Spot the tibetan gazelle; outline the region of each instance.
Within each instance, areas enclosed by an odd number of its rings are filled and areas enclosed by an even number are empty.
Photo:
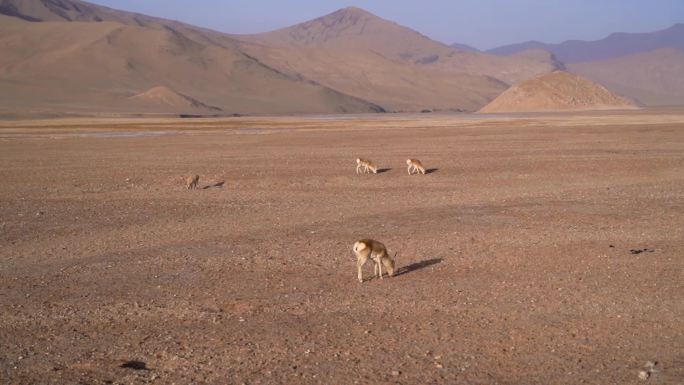
[[[363,282],[362,266],[363,267],[370,257],[374,263],[374,275],[383,280],[383,275],[382,271],[384,266],[389,276],[393,276],[395,269],[395,261],[390,257],[384,244],[374,240],[368,239],[363,239],[356,242],[353,247],[353,251],[357,258],[357,262],[358,278],[359,282]]]
[[[195,189],[198,187],[199,179],[199,175],[193,175],[195,176],[190,176],[186,178],[186,185],[187,189]]]
[[[372,172],[376,174],[377,174],[377,168],[374,163],[369,160],[360,158],[357,158],[356,161],[357,165],[356,169],[356,173],[365,173]]]
[[[409,175],[410,175],[414,172],[424,174],[426,173],[426,171],[420,160],[414,159],[407,159],[406,164],[408,165],[408,169],[407,170]]]

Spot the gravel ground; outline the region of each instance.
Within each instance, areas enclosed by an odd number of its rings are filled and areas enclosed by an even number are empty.
[[[304,118],[247,118],[219,120],[77,120],[2,123],[0,135],[0,384],[579,384],[684,384],[684,113],[632,112],[487,118],[401,116]],[[351,248],[355,240],[368,237],[382,241],[397,258],[399,273],[390,279],[371,279],[372,265],[365,268],[366,282],[358,283]],[[372,158],[384,171],[375,175],[355,175],[355,157]],[[407,176],[405,158],[419,158],[431,172],[423,176]],[[186,190],[182,182],[190,174],[200,174],[200,190]]]

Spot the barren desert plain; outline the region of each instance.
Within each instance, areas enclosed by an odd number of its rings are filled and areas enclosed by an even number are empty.
[[[147,118],[143,119],[87,118],[0,121],[0,384],[684,384],[684,109],[649,109],[627,111],[514,115],[402,114],[204,119]],[[368,237],[384,242],[400,268],[395,278],[371,279],[372,265],[366,265],[364,284],[357,281],[353,242]],[[382,172],[357,176],[354,171],[357,156],[376,161]],[[420,158],[429,174],[407,176],[405,159]],[[184,178],[200,174],[200,189],[185,190]]]

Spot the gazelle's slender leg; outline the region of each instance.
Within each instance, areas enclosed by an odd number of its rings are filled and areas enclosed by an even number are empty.
[[[368,258],[361,258],[357,260],[358,278],[359,282],[363,282],[363,279],[362,268],[365,264],[366,263]]]
[[[376,263],[378,267],[378,275],[381,280],[383,279],[382,269],[382,265],[381,260],[378,256]]]

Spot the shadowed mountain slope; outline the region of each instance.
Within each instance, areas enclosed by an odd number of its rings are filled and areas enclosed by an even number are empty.
[[[186,95],[181,94],[165,86],[156,86],[142,93],[128,98],[132,103],[163,111],[182,112],[193,112],[197,113],[210,112],[218,112],[223,110],[217,107],[207,105],[198,100]]]
[[[226,36],[203,34],[202,30],[194,30],[189,27],[180,29],[154,21],[144,26],[114,22],[28,22],[25,18],[0,16],[0,98],[3,108],[9,110],[52,110],[76,112],[95,111],[157,112],[157,108],[148,108],[142,104],[132,104],[130,98],[162,83],[180,94],[188,95],[230,113],[329,113],[382,111],[381,107],[318,84],[305,78],[288,75],[265,65],[241,51],[236,41]],[[64,3],[80,5],[80,2],[69,1]]]

